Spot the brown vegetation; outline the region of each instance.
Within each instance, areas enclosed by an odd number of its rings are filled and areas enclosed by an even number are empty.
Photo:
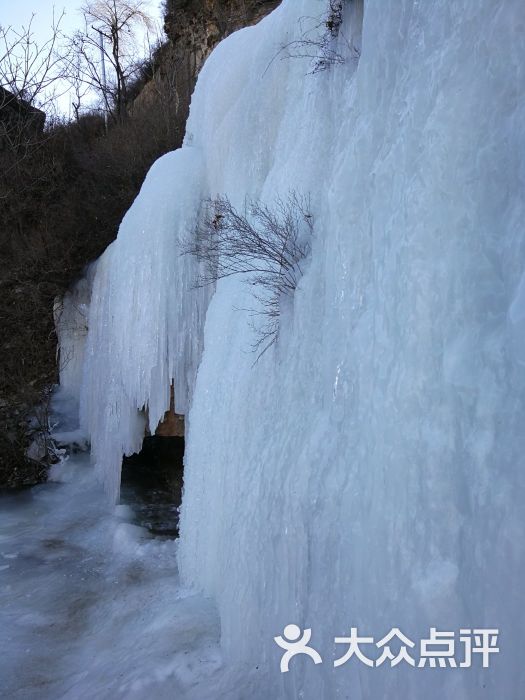
[[[87,263],[96,258],[115,237],[121,219],[137,194],[148,168],[157,157],[181,144],[184,124],[171,117],[174,110],[173,100],[161,84],[151,89],[147,106],[137,106],[126,120],[113,125],[106,136],[102,116],[89,114],[70,124],[52,123],[39,133],[18,124],[18,143],[3,146],[0,152],[0,323],[2,331],[0,343],[0,484],[34,480],[42,471],[41,465],[34,465],[37,475],[28,465],[24,453],[33,431],[27,429],[29,419],[34,421],[34,406],[45,400],[48,386],[56,381],[55,353],[56,343],[52,317],[53,303],[80,274]]]

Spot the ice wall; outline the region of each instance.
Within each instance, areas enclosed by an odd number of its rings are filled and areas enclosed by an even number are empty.
[[[454,700],[502,697],[518,700],[525,682],[521,658],[525,467],[523,342],[525,246],[523,193],[525,10],[522,0],[436,2],[365,0],[361,56],[312,77],[306,59],[280,59],[278,48],[300,34],[301,18],[321,15],[326,4],[320,0],[286,0],[268,19],[223,41],[206,62],[193,99],[185,147],[155,164],[116,241],[100,262],[93,293],[83,403],[97,462],[115,494],[121,453],[136,448],[142,436],[137,411],[147,403],[152,427],[167,406],[170,376],[182,384],[176,397],[189,397],[201,347],[200,336],[207,300],[190,295],[191,262],[179,256],[178,237],[194,228],[202,197],[225,193],[239,206],[247,195],[269,201],[291,189],[310,194],[316,227],[310,264],[282,321],[279,342],[255,364],[249,348],[253,339],[245,308],[254,304],[239,279],[221,281],[206,313],[204,347],[189,414],[180,554],[182,578],[218,601],[223,647],[233,669],[252,679],[253,698],[450,698]],[[396,626],[415,639],[428,635],[429,628],[499,627],[501,651],[486,670],[476,661],[472,669],[368,668],[356,661],[334,669],[334,637],[347,635],[351,626],[378,639]],[[288,674],[279,674],[280,651],[272,640],[290,621],[313,630],[312,644],[323,654],[323,665],[296,658]],[[349,2],[339,50],[357,42],[359,11]]]
[[[279,344],[252,368],[247,321],[233,307],[247,306],[237,282],[220,284],[207,315],[204,353],[192,407],[186,466],[181,545],[182,573],[219,601],[224,646],[232,661],[242,661],[254,674],[254,698],[444,698],[519,697],[525,684],[519,649],[522,632],[521,592],[524,569],[525,387],[521,312],[508,316],[525,266],[523,185],[524,3],[365,1],[362,52],[357,69],[351,61],[327,74],[305,77],[305,64],[276,60],[262,78],[277,45],[293,32],[299,16],[318,13],[318,3],[287,2],[256,30],[241,32],[219,47],[207,63],[194,96],[190,128],[205,155],[211,189],[243,197],[247,190],[266,197],[290,187],[312,193],[316,222],[311,264],[295,296],[293,316],[285,319]],[[377,640],[396,625],[417,641],[433,627],[458,632],[461,627],[500,627],[500,653],[488,669],[413,669],[404,665],[371,669],[357,662],[333,669],[334,637],[348,635],[351,624]],[[325,656],[321,667],[300,659],[287,675],[278,672],[280,652],[272,640],[290,621],[313,630],[312,644]]]
[[[60,383],[62,391],[78,400],[80,396],[85,360],[85,348],[88,331],[88,320],[91,298],[92,287],[97,265],[97,263],[89,265],[84,275],[61,299],[57,297],[54,310],[54,318],[58,341],[58,347],[57,352],[60,376]]]
[[[98,261],[88,321],[89,329],[86,345],[83,382],[80,398],[81,423],[91,437],[92,457],[112,500],[118,497],[122,456],[140,450],[146,427],[144,409],[148,409],[149,429],[153,433],[170,404],[170,384],[175,379],[176,412],[186,415],[201,351],[203,318],[210,290],[193,288],[198,275],[195,259],[183,254],[185,243],[193,232],[200,212],[203,185],[202,155],[197,148],[188,147],[160,158],[151,169],[134,204],[122,222],[117,239]]]

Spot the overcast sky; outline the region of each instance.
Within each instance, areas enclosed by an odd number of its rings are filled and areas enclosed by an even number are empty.
[[[63,33],[70,34],[83,27],[82,17],[79,10],[84,0],[59,0],[55,1],[45,0],[0,0],[0,26],[5,27],[11,26],[15,29],[20,29],[23,25],[27,26],[33,14],[35,15],[32,26],[37,41],[40,45],[50,38],[53,14],[58,18],[63,10],[65,14],[60,26]],[[162,14],[160,0],[149,0],[146,4],[148,11],[156,22],[162,27]],[[69,98],[65,97],[60,100],[60,111],[67,115],[69,110]]]

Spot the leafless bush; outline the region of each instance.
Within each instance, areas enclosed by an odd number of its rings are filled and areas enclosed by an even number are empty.
[[[328,0],[327,10],[322,16],[314,18],[302,18],[301,23],[302,32],[300,38],[282,46],[279,52],[284,58],[308,58],[311,62],[311,68],[310,73],[314,74],[328,69],[333,65],[346,63],[346,58],[338,49],[336,41],[340,35],[343,21],[344,5],[349,0]],[[357,48],[349,46],[350,53],[356,55]],[[311,25],[306,28],[306,24]]]
[[[247,201],[244,212],[237,211],[227,197],[221,197],[207,202],[204,216],[193,241],[187,247],[187,251],[203,263],[203,272],[198,281],[199,286],[215,283],[219,279],[239,274],[246,275],[246,280],[253,288],[256,299],[260,302],[258,310],[252,310],[252,315],[260,320],[253,324],[258,336],[253,349],[262,354],[277,340],[283,298],[292,296],[303,271],[302,266],[310,251],[310,243],[313,226],[313,219],[308,198],[291,191],[286,199],[277,199],[272,208],[256,200]]]
[[[54,14],[50,31],[50,37],[45,43],[38,43],[34,29],[35,21],[34,13],[27,25],[18,30],[10,26],[0,26],[0,85],[17,99],[28,105],[48,111],[57,96],[59,82],[62,75],[58,47],[63,37],[61,26],[65,15],[63,11],[57,18]]]

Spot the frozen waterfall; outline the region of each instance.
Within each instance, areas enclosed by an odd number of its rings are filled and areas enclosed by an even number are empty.
[[[83,424],[90,436],[95,462],[113,499],[117,497],[122,454],[138,450],[144,433],[144,408],[153,431],[169,404],[169,385],[175,379],[176,410],[188,416],[179,562],[183,581],[216,601],[221,619],[221,641],[227,665],[251,683],[248,698],[375,699],[390,697],[464,700],[498,697],[519,700],[525,685],[521,656],[525,565],[525,376],[524,371],[525,153],[525,6],[521,0],[433,2],[365,0],[362,28],[359,0],[349,1],[336,48],[345,62],[311,75],[309,59],[283,56],[280,47],[300,38],[305,23],[324,12],[323,0],[287,0],[260,24],[232,35],[215,49],[199,75],[183,148],[157,161],[113,243],[98,263],[92,291],[80,401]],[[182,253],[207,198],[225,194],[239,208],[248,196],[270,204],[291,190],[310,196],[314,225],[311,257],[290,305],[283,309],[278,342],[254,364],[248,311],[254,300],[241,278],[220,279],[216,289],[194,289],[197,262]],[[477,657],[470,668],[367,667],[355,659],[336,669],[334,638],[348,635],[352,626],[378,640],[395,626],[415,640],[428,634],[429,629],[499,628],[500,650],[485,670]],[[317,666],[309,658],[293,659],[289,673],[279,673],[280,650],[273,640],[290,622],[312,630],[312,643],[324,659]]]

